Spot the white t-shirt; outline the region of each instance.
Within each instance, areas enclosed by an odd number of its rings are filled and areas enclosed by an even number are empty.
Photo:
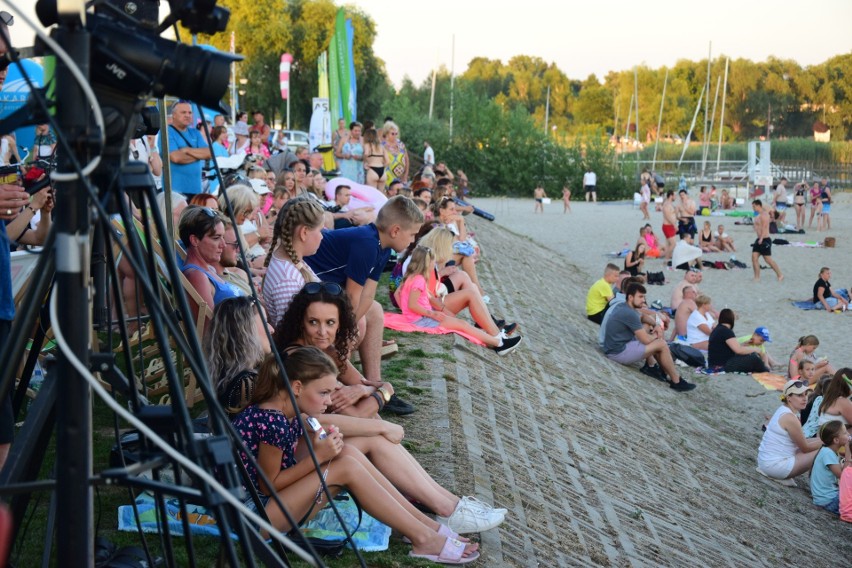
[[[699,310],[694,310],[690,315],[687,322],[687,343],[690,345],[709,340],[709,335],[700,330],[698,326],[704,324],[711,328],[715,322],[714,318],[709,312],[703,316]]]
[[[423,158],[426,165],[431,166],[435,164],[435,158],[433,148],[432,150],[431,146],[425,149]]]
[[[596,173],[591,171],[585,173],[583,179],[583,186],[596,186]]]

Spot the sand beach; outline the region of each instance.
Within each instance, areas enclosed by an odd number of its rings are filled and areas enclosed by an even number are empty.
[[[755,472],[762,422],[780,405],[779,395],[744,375],[684,375],[699,386],[688,394],[675,393],[659,382],[605,359],[595,346],[598,327],[584,318],[586,288],[601,275],[608,253],[634,244],[642,215],[628,203],[573,204],[573,213],[563,215],[561,200],[545,206],[545,214],[533,215],[533,199],[481,199],[474,203],[498,216],[494,223],[475,218],[469,223],[485,250],[479,270],[495,314],[521,323],[524,346],[504,359],[459,338],[411,339],[431,352],[452,354],[452,360],[435,361],[428,378],[414,379],[431,390],[405,427],[421,444],[437,449],[419,457],[441,481],[463,494],[472,494],[511,511],[500,529],[483,533],[481,566],[785,566],[805,563],[815,566],[846,566],[852,556],[852,526],[812,506],[805,475],[797,488],[784,488]],[[838,366],[852,364],[847,337],[852,315],[798,310],[788,300],[808,298],[821,265],[833,267],[835,288],[852,286],[849,249],[852,238],[852,199],[841,193],[832,215],[837,248],[774,248],[786,278],[781,284],[766,270],[761,283],[753,283],[751,270],[707,270],[701,287],[719,307],[730,306],[740,314],[735,331],[745,333],[762,324],[771,330],[770,354],[784,361],[799,336],[814,332],[822,341],[819,351]],[[738,257],[750,265],[751,227],[734,225],[732,218],[725,223],[739,250]],[[681,272],[667,271],[668,284],[650,287],[649,300],[660,298],[665,305]],[[652,224],[659,233],[661,213],[652,213]],[[662,261],[651,261],[650,270],[662,270]],[[816,240],[824,235],[809,233],[802,240]]]

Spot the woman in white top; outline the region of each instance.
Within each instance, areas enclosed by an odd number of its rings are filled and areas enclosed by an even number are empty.
[[[695,300],[697,309],[690,314],[687,323],[687,343],[696,349],[703,350],[707,350],[709,345],[709,336],[716,324],[711,312],[711,299],[705,295],[699,295]]]
[[[822,443],[819,438],[808,439],[805,436],[797,414],[806,407],[808,387],[807,382],[790,380],[785,384],[781,399],[783,403],[776,411],[768,423],[758,450],[758,472],[785,485],[796,486],[792,478],[810,470]]]

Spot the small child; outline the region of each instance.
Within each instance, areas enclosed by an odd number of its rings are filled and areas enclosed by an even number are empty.
[[[564,206],[563,213],[571,212],[570,201],[571,195],[570,184],[565,184],[562,191],[563,199]]]
[[[468,337],[472,337],[491,347],[499,355],[506,355],[515,349],[521,341],[520,334],[509,338],[501,331],[495,335],[491,335],[482,329],[475,327],[469,323],[445,312],[442,301],[429,292],[427,283],[436,262],[435,255],[429,247],[416,246],[411,254],[411,258],[399,291],[399,302],[403,314],[410,323],[419,328],[439,328],[459,332]],[[488,324],[484,321],[477,323],[482,327]]]
[[[846,447],[848,443],[848,435],[844,424],[840,421],[830,421],[821,426],[819,436],[824,445],[819,451],[814,461],[810,476],[810,485],[813,503],[839,516],[839,490],[838,481],[841,477],[842,470],[848,468],[849,462],[841,464],[838,452],[841,447]]]

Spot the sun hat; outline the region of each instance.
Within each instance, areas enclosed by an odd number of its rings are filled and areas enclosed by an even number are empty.
[[[238,122],[234,125],[233,130],[235,135],[248,136],[249,132],[248,128],[247,123],[243,122]]]
[[[796,394],[801,394],[807,392],[809,389],[808,385],[806,381],[798,380],[790,380],[785,383],[783,390],[784,397]]]
[[[755,329],[754,334],[762,338],[767,343],[771,342],[769,330],[765,327],[762,326]]]

